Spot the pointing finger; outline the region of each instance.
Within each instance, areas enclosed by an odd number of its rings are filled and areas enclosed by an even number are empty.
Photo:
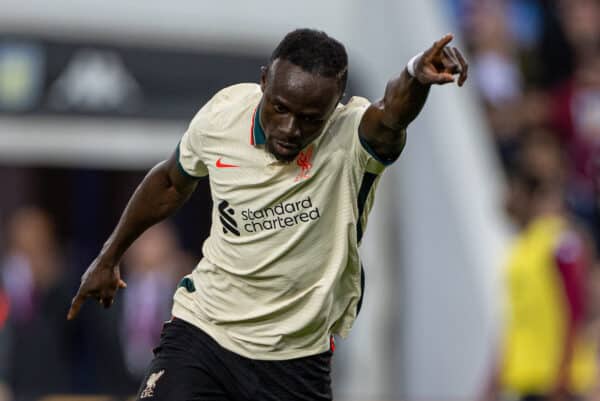
[[[71,320],[75,318],[78,314],[87,297],[82,296],[79,293],[73,298],[72,303],[67,315],[67,320]]]
[[[445,35],[440,39],[433,44],[432,49],[433,53],[438,53],[453,39],[453,35],[449,33]]]

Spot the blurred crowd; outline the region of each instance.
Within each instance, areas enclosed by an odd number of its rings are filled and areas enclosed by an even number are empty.
[[[598,207],[600,160],[600,8],[597,0],[453,0],[455,14],[468,48],[471,78],[478,91],[490,125],[498,152],[507,173],[515,166],[521,144],[533,136],[544,136],[556,141],[563,149],[566,172],[565,188],[569,209],[594,237],[597,247],[600,242]]]
[[[506,214],[514,223],[516,237],[505,262],[503,333],[499,336],[497,356],[490,369],[490,381],[482,393],[485,400],[507,398],[533,400],[599,399],[600,289],[600,83],[600,0],[448,0],[466,45],[470,66],[470,81],[478,92],[506,178]],[[162,223],[144,234],[127,253],[120,269],[129,288],[121,293],[113,314],[102,314],[101,306],[90,302],[75,322],[66,322],[65,315],[82,270],[57,238],[53,214],[37,206],[21,206],[7,214],[0,236],[0,400],[28,401],[49,393],[105,393],[129,395],[135,393],[164,321],[169,318],[172,294],[180,278],[193,268],[194,260],[183,251],[172,223]]]
[[[484,399],[510,398],[528,400],[598,399],[598,346],[600,339],[598,328],[598,255],[600,241],[600,0],[453,0],[452,9],[468,48],[471,78],[476,86],[506,178],[506,211],[515,226],[515,237],[503,270],[504,306],[503,329]]]
[[[139,238],[125,255],[121,268],[122,274],[129,288],[122,293],[111,314],[103,313],[100,305],[89,303],[80,319],[73,322],[66,322],[66,313],[82,269],[70,265],[68,256],[58,243],[52,216],[38,207],[28,206],[15,210],[5,224],[4,243],[0,266],[0,400],[33,401],[46,394],[83,393],[111,394],[129,396],[135,393],[152,355],[152,349],[158,342],[163,322],[170,317],[171,297],[179,279],[192,268],[193,262],[181,249],[171,223],[162,223],[150,229]]]

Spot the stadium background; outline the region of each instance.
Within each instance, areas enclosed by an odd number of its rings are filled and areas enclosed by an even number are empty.
[[[395,0],[350,1],[256,2],[134,1],[0,1],[0,251],[3,287],[0,301],[0,380],[8,390],[15,381],[31,395],[15,394],[15,401],[52,393],[115,394],[122,398],[136,391],[138,370],[149,350],[132,345],[152,343],[151,323],[169,317],[156,312],[168,302],[157,295],[145,305],[131,304],[121,292],[115,309],[105,313],[96,305],[85,306],[80,320],[69,324],[62,319],[79,278],[114,225],[129,196],[148,168],[170,154],[197,108],[219,88],[239,81],[255,81],[271,50],[286,32],[302,25],[322,29],[346,44],[350,59],[349,93],[379,99],[387,79],[400,71],[408,59],[448,31],[456,34],[455,43],[467,53],[472,72],[466,88],[435,87],[421,116],[411,127],[407,147],[402,157],[383,177],[362,249],[368,279],[364,307],[350,339],[339,343],[335,364],[335,393],[338,400],[465,400],[478,398],[490,373],[500,331],[501,267],[511,228],[503,212],[505,173],[523,130],[551,114],[550,98],[554,87],[575,73],[574,47],[590,38],[598,40],[599,13],[596,0],[433,0],[414,2]],[[192,200],[165,226],[148,237],[123,264],[125,279],[141,276],[139,288],[168,296],[174,279],[193,267],[210,224],[208,186],[203,181]],[[21,238],[42,261],[42,279],[21,272],[13,254],[15,238]],[[576,208],[594,230],[598,217],[575,201]],[[129,328],[130,307],[152,309]],[[583,34],[568,36],[568,17],[581,22]],[[598,108],[591,108],[589,123],[599,132]],[[18,351],[20,367],[11,366]],[[10,297],[26,297],[9,303]]]

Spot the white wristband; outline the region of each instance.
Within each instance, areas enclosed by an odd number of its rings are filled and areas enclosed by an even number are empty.
[[[415,77],[415,66],[418,61],[423,54],[423,52],[421,52],[410,59],[406,67],[408,72],[410,76]]]

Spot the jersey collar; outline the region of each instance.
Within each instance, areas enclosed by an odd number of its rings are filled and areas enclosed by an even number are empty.
[[[252,115],[250,134],[250,144],[253,146],[264,145],[266,142],[266,137],[263,129],[260,123],[260,113],[262,102],[262,100],[256,107]],[[307,145],[303,151],[303,152],[310,147],[317,147],[321,143],[324,136],[323,133],[327,131],[333,119],[332,115],[323,128],[321,133],[312,143]],[[282,164],[286,164],[279,161],[269,152],[265,151],[265,158],[267,165]],[[333,112],[337,114],[337,110]]]
[[[259,145],[264,145],[266,141],[265,133],[260,123],[260,115],[261,103],[259,103],[254,112],[252,118],[250,137],[250,144],[254,146]]]

